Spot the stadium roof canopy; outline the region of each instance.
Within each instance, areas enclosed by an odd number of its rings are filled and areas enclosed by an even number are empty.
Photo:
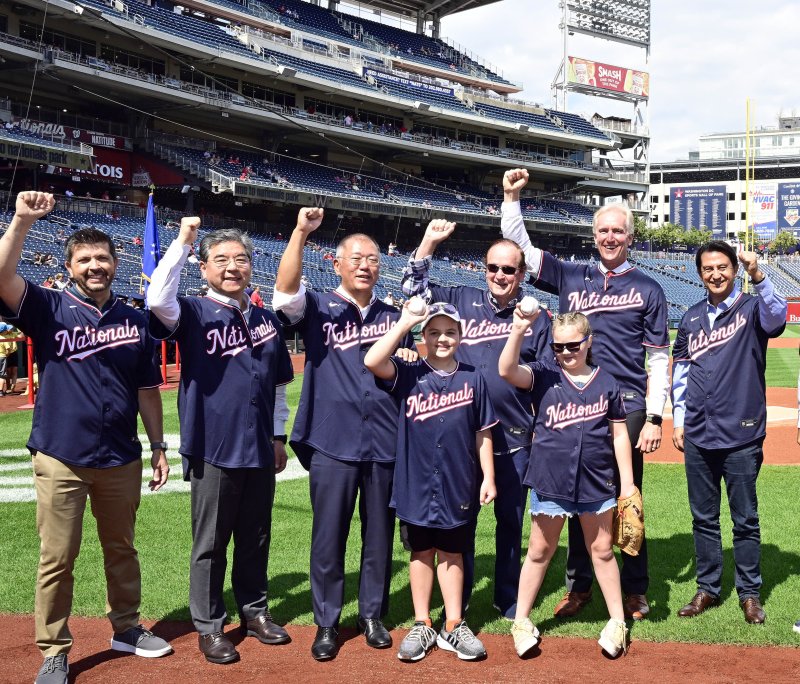
[[[415,18],[419,12],[426,14],[437,13],[440,18],[468,10],[496,3],[501,0],[369,0],[368,5],[373,8],[392,14]]]

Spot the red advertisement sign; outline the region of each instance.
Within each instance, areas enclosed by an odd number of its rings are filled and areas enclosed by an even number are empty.
[[[34,133],[46,139],[61,142],[79,142],[98,147],[108,147],[120,149],[126,149],[126,139],[122,137],[56,124],[26,119],[19,122],[21,129]]]
[[[649,73],[570,56],[569,59],[568,78],[569,83],[618,92],[622,92],[647,98],[649,97]]]
[[[788,307],[786,323],[790,324],[800,324],[800,302],[788,302]]]

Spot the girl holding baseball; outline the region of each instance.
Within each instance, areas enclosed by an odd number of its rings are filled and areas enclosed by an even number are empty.
[[[521,658],[539,643],[539,631],[530,621],[529,616],[567,517],[578,514],[597,578],[611,618],[603,629],[598,643],[612,658],[627,649],[627,629],[625,624],[619,571],[612,547],[612,524],[617,495],[628,497],[636,491],[633,480],[630,443],[626,427],[624,406],[618,385],[612,376],[593,364],[591,357],[592,333],[587,317],[578,311],[560,314],[554,318],[552,328],[555,362],[519,364],[520,347],[525,332],[539,314],[538,309],[527,315],[517,304],[511,332],[499,359],[499,374],[516,387],[530,390],[535,416],[533,441],[529,466],[524,482],[531,488],[531,531],[527,554],[521,571],[516,614],[512,629],[516,651]],[[618,472],[621,491],[615,488]]]

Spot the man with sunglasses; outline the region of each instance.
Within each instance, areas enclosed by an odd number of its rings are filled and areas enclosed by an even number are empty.
[[[455,358],[476,367],[483,375],[499,421],[492,429],[497,497],[494,503],[496,548],[494,582],[494,605],[505,618],[514,619],[520,570],[522,532],[526,495],[523,479],[527,468],[532,437],[532,412],[525,393],[503,380],[497,372],[499,355],[511,330],[514,309],[522,294],[521,285],[526,276],[525,258],[518,246],[509,240],[498,240],[490,246],[486,255],[486,290],[469,286],[443,287],[429,282],[431,259],[436,247],[453,233],[456,224],[443,220],[434,220],[429,225],[418,248],[410,257],[402,278],[403,291],[407,296],[420,295],[431,301],[452,303],[460,313],[465,333]],[[547,346],[551,340],[549,316],[541,315],[525,334],[521,359],[526,363],[553,357]],[[474,576],[474,548],[464,555],[464,613],[470,598]]]
[[[309,471],[310,496],[313,513],[310,565],[313,613],[318,629],[311,651],[315,660],[330,660],[338,654],[338,629],[344,598],[346,544],[357,499],[359,506],[362,540],[357,627],[372,648],[389,648],[393,640],[381,621],[388,609],[395,512],[390,508],[398,428],[398,408],[393,398],[379,387],[363,360],[370,347],[397,323],[401,312],[375,297],[374,290],[380,271],[380,249],[372,238],[362,233],[347,235],[337,246],[333,267],[341,282],[334,292],[307,292],[301,283],[304,247],[310,235],[322,224],[324,209],[303,207],[281,260],[276,277],[273,306],[282,319],[303,336],[306,358],[302,391],[290,442],[301,464]],[[403,346],[414,349],[413,338],[406,334]]]
[[[593,330],[593,350],[595,361],[615,378],[620,386],[627,414],[627,427],[633,450],[634,483],[642,491],[643,454],[655,451],[661,444],[663,411],[669,387],[668,370],[668,307],[663,290],[658,283],[628,262],[628,249],[633,240],[633,215],[625,205],[608,205],[599,209],[594,215],[593,232],[600,262],[590,264],[562,261],[543,250],[533,247],[524,225],[520,204],[520,193],[528,181],[528,170],[514,169],[505,172],[501,226],[504,236],[519,244],[525,255],[534,286],[559,295],[559,312],[580,311],[588,316]],[[593,577],[591,564],[580,525],[572,518],[569,523],[569,538],[566,578],[567,593],[555,610],[556,617],[573,617],[590,601]],[[650,611],[646,595],[649,583],[646,540],[637,556],[622,555],[622,584],[626,617],[641,621]]]
[[[285,423],[289,415],[284,386],[294,378],[280,323],[274,313],[252,304],[246,292],[252,273],[253,240],[234,228],[209,232],[200,242],[200,271],[209,288],[205,297],[178,297],[180,275],[199,233],[200,217],[183,217],[179,232],[152,275],[146,298],[152,313],[150,324],[154,337],[178,341],[182,363],[178,400],[184,477],[191,485],[192,544],[189,586],[190,613],[198,634],[198,648],[208,662],[216,664],[234,663],[240,655],[224,630],[227,616],[223,592],[229,542],[234,539],[231,583],[240,618],[240,634],[255,637],[264,644],[283,644],[291,640],[286,631],[272,620],[267,601],[267,570],[276,475],[286,467]]]
[[[766,617],[760,602],[761,573],[760,531],[756,482],[763,459],[763,443],[766,432],[765,370],[768,341],[784,332],[788,305],[758,266],[756,253],[743,251],[739,254],[726,242],[710,241],[696,252],[696,266],[708,295],[683,315],[673,350],[673,443],[684,455],[696,557],[697,591],[689,603],[678,611],[679,617],[694,617],[720,602],[723,574],[720,523],[721,480],[725,481],[733,527],[733,549],[736,591],[747,623],[762,624]],[[738,261],[744,266],[758,297],[742,293],[736,283]]]

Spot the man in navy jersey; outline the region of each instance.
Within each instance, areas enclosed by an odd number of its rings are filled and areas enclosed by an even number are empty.
[[[107,234],[92,228],[75,231],[65,243],[65,265],[74,284],[65,290],[45,289],[25,280],[15,273],[26,237],[34,222],[54,209],[53,195],[31,191],[18,194],[14,217],[0,243],[0,314],[33,340],[41,380],[28,447],[32,455],[37,502],[37,527],[41,542],[35,601],[35,640],[45,659],[36,679],[37,684],[66,684],[68,669],[67,657],[73,642],[68,626],[73,594],[73,568],[80,549],[83,513],[89,496],[103,553],[107,588],[107,613],[113,627],[112,649],[155,658],[172,652],[170,645],[139,624],[141,573],[133,538],[142,485],[142,447],[137,436],[137,411],[151,442],[153,477],[148,486],[154,491],[162,487],[168,476],[159,388],[162,382],[144,315],[117,301],[111,289],[117,265],[114,246]]]
[[[406,296],[421,295],[429,301],[452,303],[460,313],[464,332],[456,358],[477,368],[484,378],[499,421],[492,430],[497,497],[494,503],[496,550],[494,584],[494,606],[508,619],[514,619],[520,571],[522,533],[526,494],[523,479],[527,470],[532,433],[532,412],[527,395],[501,378],[497,371],[499,357],[512,326],[514,309],[522,294],[521,285],[526,276],[525,258],[517,244],[509,240],[499,240],[490,246],[486,255],[486,289],[468,286],[443,287],[428,282],[431,258],[437,246],[453,233],[456,224],[436,219],[430,223],[419,246],[411,256],[403,274],[403,291]],[[522,349],[522,360],[527,363],[552,357],[549,315],[541,315],[527,331]],[[464,613],[470,598],[474,576],[474,548],[464,554]]]
[[[677,614],[682,617],[693,617],[719,603],[722,587],[722,548],[720,528],[721,480],[725,481],[733,527],[733,548],[736,590],[746,622],[761,625],[766,617],[760,602],[760,534],[756,482],[763,459],[763,443],[766,432],[766,390],[765,373],[768,339],[780,336],[786,325],[787,304],[758,266],[756,253],[740,252],[738,259],[734,248],[725,242],[713,241],[701,247],[696,254],[697,271],[707,290],[707,297],[684,313],[673,349],[673,443],[684,455],[696,555],[697,593]],[[758,297],[742,293],[735,281],[739,260],[754,286]]]
[[[381,389],[362,361],[368,349],[399,320],[399,311],[376,298],[373,291],[379,275],[381,250],[372,238],[363,234],[347,235],[337,247],[333,266],[342,283],[334,292],[307,292],[301,283],[303,248],[310,234],[320,226],[324,213],[321,208],[302,208],[277,272],[273,303],[275,310],[302,335],[305,345],[306,361],[302,391],[290,442],[301,463],[309,470],[310,494],[313,513],[310,572],[314,618],[319,629],[311,649],[313,658],[327,661],[338,654],[337,636],[344,595],[344,553],[355,503],[358,496],[362,538],[358,628],[373,648],[389,648],[392,639],[381,620],[387,611],[395,512],[389,507],[397,442],[398,408],[392,397]],[[407,335],[405,345],[413,349],[413,340]]]
[[[533,285],[559,296],[559,312],[580,311],[588,316],[594,333],[593,353],[595,361],[615,378],[620,386],[627,413],[627,426],[633,450],[634,483],[642,491],[643,454],[653,452],[660,446],[662,414],[669,388],[668,367],[668,309],[664,292],[658,283],[628,262],[627,254],[634,235],[633,215],[625,205],[606,205],[594,214],[593,231],[600,264],[586,264],[561,261],[547,252],[532,246],[524,225],[519,201],[521,189],[528,183],[528,171],[514,168],[503,175],[504,199],[501,223],[503,235],[519,244],[524,252]],[[573,617],[591,599],[592,569],[579,521],[573,516],[570,520],[566,579],[567,593],[554,611],[557,617]],[[638,556],[622,555],[621,579],[626,617],[640,621],[650,612],[646,596],[649,582],[646,539]]]
[[[267,568],[276,473],[286,468],[285,425],[288,415],[284,386],[294,377],[280,323],[272,312],[252,304],[245,292],[252,274],[253,241],[239,230],[219,230],[208,233],[200,243],[199,259],[201,274],[209,285],[206,297],[178,297],[179,277],[199,230],[200,217],[183,217],[178,235],[153,273],[147,296],[153,315],[151,326],[155,337],[177,340],[182,358],[179,408],[184,476],[191,484],[192,529],[193,541],[190,571],[190,611],[197,631],[200,651],[210,663],[225,664],[239,660],[238,652],[223,630],[227,616],[223,594],[227,547],[233,536],[232,588],[239,612],[241,633],[267,644],[283,644],[291,640],[286,631],[272,620],[267,603]]]

